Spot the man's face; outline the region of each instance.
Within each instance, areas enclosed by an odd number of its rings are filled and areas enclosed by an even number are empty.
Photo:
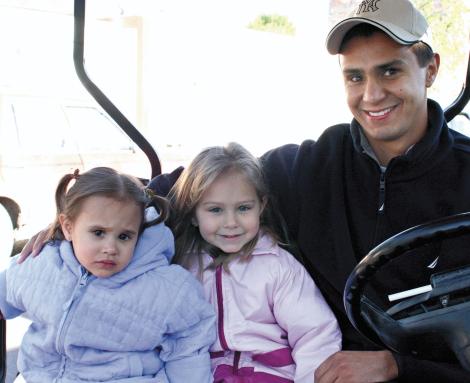
[[[383,33],[378,32],[368,37],[354,37],[346,45],[340,55],[340,63],[343,75],[348,105],[354,117],[361,125],[371,145],[375,149],[381,145],[387,145],[398,150],[405,149],[417,142],[423,136],[427,126],[427,95],[426,88],[432,85],[438,69],[438,63],[436,58],[423,68],[419,66],[417,58],[409,46],[400,45]]]

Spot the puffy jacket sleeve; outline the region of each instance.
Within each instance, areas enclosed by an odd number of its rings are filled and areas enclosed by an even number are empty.
[[[303,266],[290,254],[284,251],[282,255],[283,260],[280,265],[278,272],[278,279],[274,293],[273,302],[274,315],[279,324],[287,331],[289,343],[292,349],[292,356],[296,364],[295,383],[313,382],[315,369],[329,356],[341,349],[341,333],[335,317],[319,290]]]
[[[204,383],[213,381],[211,372],[209,348],[216,339],[215,314],[212,307],[204,298],[202,288],[197,280],[184,270],[188,274],[176,297],[172,311],[168,313],[167,334],[162,344],[162,350],[160,355],[165,364],[166,373],[171,383],[180,383],[193,382]]]
[[[15,279],[15,274],[19,272],[20,268],[16,261],[16,257],[12,259],[8,268],[1,271],[0,274],[0,311],[5,319],[11,319],[20,315],[24,312],[23,308],[17,303],[15,299],[11,299],[15,296],[14,291],[14,286],[12,286],[11,281]]]

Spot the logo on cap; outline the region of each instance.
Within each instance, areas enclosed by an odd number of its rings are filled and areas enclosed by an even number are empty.
[[[359,5],[356,12],[356,15],[367,12],[374,12],[378,10],[377,3],[377,2],[381,0],[363,0]]]

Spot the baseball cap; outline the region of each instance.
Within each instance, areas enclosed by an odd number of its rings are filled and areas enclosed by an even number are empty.
[[[349,30],[358,24],[365,23],[372,25],[384,31],[387,35],[400,44],[405,45],[410,45],[420,41],[424,42],[431,47],[430,40],[430,32],[427,21],[419,10],[408,0],[365,0],[358,3],[354,10],[344,19],[336,24],[330,31],[326,39],[326,45],[327,49],[330,54],[338,54],[339,50],[344,37]]]

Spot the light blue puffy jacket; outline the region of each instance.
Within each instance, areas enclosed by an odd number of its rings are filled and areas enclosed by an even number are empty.
[[[204,299],[200,285],[188,272],[178,266],[168,264],[174,250],[173,236],[166,226],[159,224],[145,230],[138,241],[132,261],[124,270],[106,279],[102,279],[87,275],[74,256],[71,244],[66,241],[52,243],[45,246],[40,256],[35,258],[29,257],[23,265],[17,265],[14,259],[9,268],[0,274],[0,310],[6,318],[12,318],[23,313],[33,321],[23,340],[18,359],[18,368],[27,383],[42,382],[190,382],[212,382],[208,349],[215,339],[215,317],[212,307]]]

